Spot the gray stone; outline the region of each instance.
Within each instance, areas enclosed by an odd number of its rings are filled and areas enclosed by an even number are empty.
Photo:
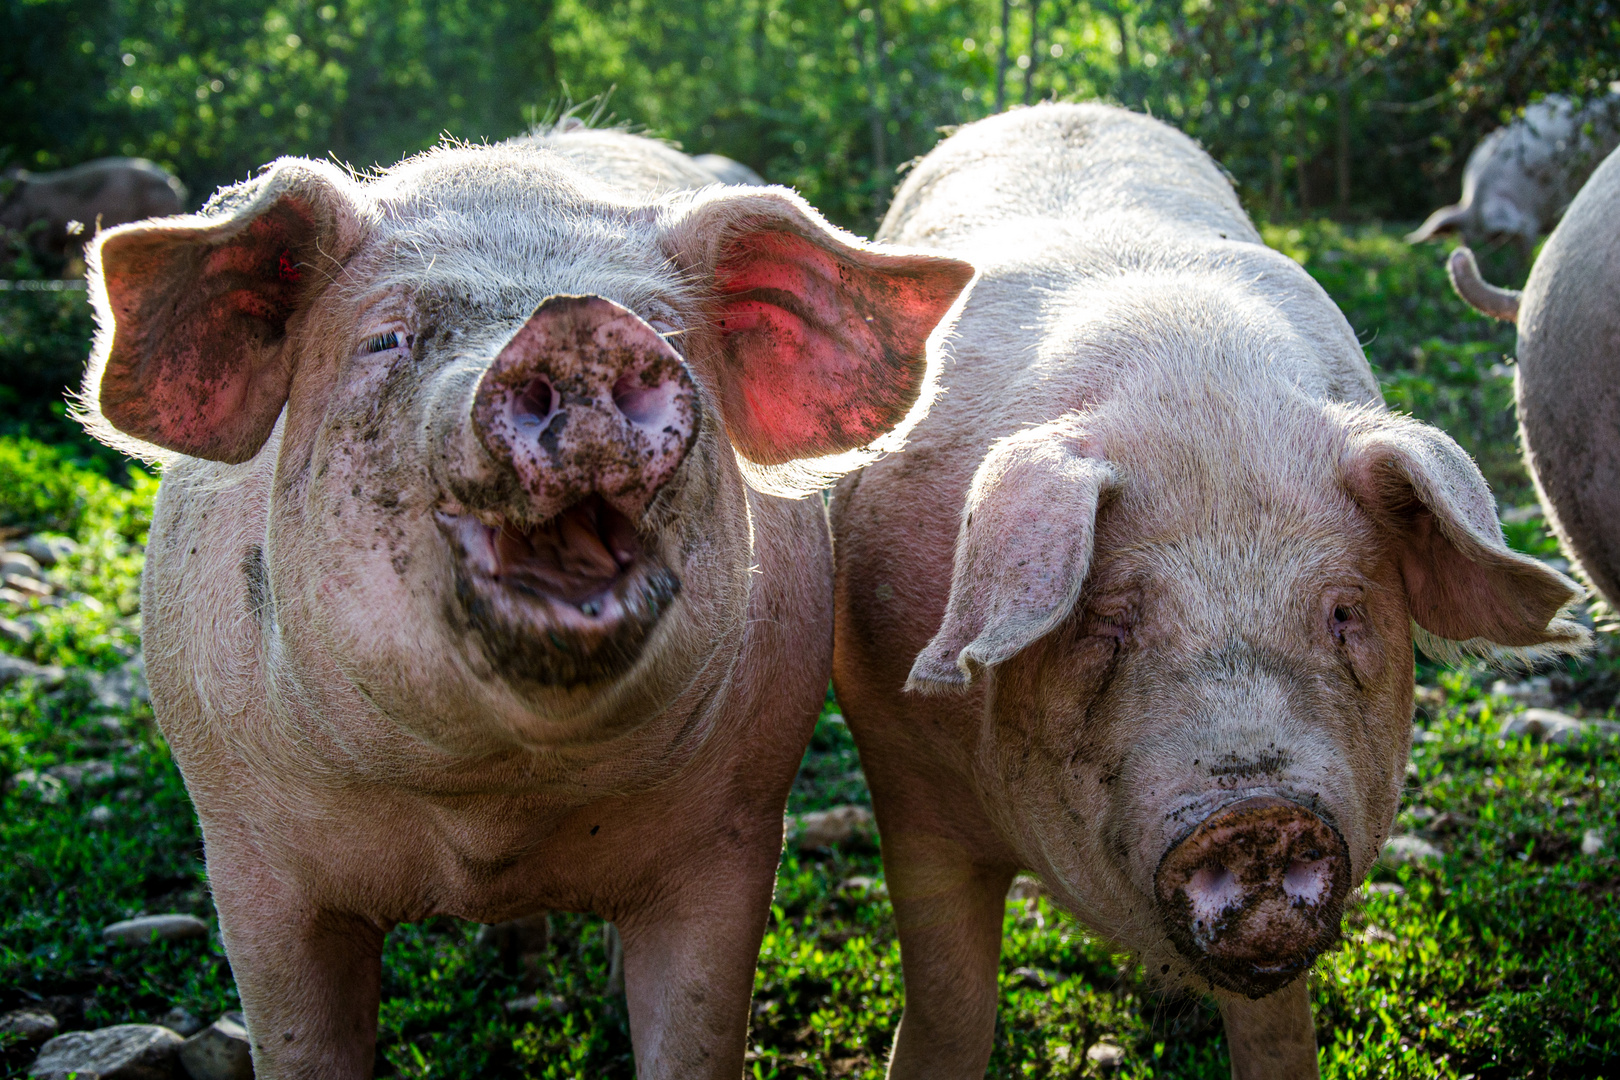
[[[40,1080],[67,1080],[71,1076],[79,1080],[179,1080],[177,1052],[184,1040],[176,1033],[160,1025],[125,1024],[88,1032],[73,1032],[58,1036],[45,1043],[27,1075]]]
[[[191,1080],[252,1080],[254,1074],[248,1033],[244,1026],[226,1015],[185,1041],[179,1052],[180,1062]]]
[[[114,817],[112,809],[104,804],[93,807],[88,813],[86,818],[91,824],[102,827],[110,825]]]
[[[1099,1042],[1089,1047],[1086,1053],[1087,1061],[1097,1066],[1100,1071],[1111,1071],[1117,1069],[1123,1065],[1125,1057],[1125,1051],[1118,1045],[1106,1042]]]
[[[1369,882],[1362,885],[1361,890],[1364,897],[1381,896],[1400,897],[1406,894],[1404,887],[1396,883],[1390,882]]]
[[[26,538],[22,543],[21,550],[32,558],[42,567],[53,567],[79,550],[79,545],[73,540],[65,536],[48,534],[35,534]]]
[[[1019,874],[1014,879],[1009,888],[1007,896],[1007,901],[1032,901],[1037,899],[1045,893],[1044,887],[1038,877],[1030,874]]]
[[[4,640],[13,644],[25,646],[31,644],[35,636],[36,629],[31,623],[20,620],[0,618],[0,640]]]
[[[506,1002],[504,1006],[505,1012],[515,1015],[531,1015],[548,1011],[558,1013],[565,1013],[568,1007],[566,999],[553,995],[542,996],[537,994],[532,994]]]
[[[78,791],[87,786],[96,786],[110,782],[118,778],[118,769],[109,762],[96,760],[60,764],[47,768],[46,773],[62,782],[69,790]]]
[[[43,571],[40,563],[28,553],[21,551],[8,551],[0,554],[0,575],[15,575],[43,582]]]
[[[1551,707],[1556,703],[1551,688],[1551,679],[1546,676],[1535,676],[1518,683],[1509,683],[1504,680],[1499,680],[1492,685],[1491,694],[1506,697],[1522,705],[1532,707]]]
[[[24,1008],[12,1011],[0,1016],[0,1034],[7,1034],[19,1036],[26,1042],[39,1042],[54,1036],[59,1026],[56,1017],[44,1010]]]
[[[51,598],[54,594],[54,586],[44,580],[24,574],[11,572],[0,574],[0,582],[7,589],[25,597]]]
[[[1579,745],[1590,735],[1612,739],[1620,736],[1620,723],[1600,720],[1584,720],[1547,708],[1531,708],[1506,717],[1499,731],[1499,737],[1527,736],[1534,740],[1562,746]]]
[[[188,1038],[200,1031],[207,1026],[203,1021],[182,1007],[176,1005],[160,1018],[158,1023]]]
[[[1601,830],[1593,828],[1584,831],[1580,847],[1582,854],[1588,857],[1592,857],[1601,853],[1606,843],[1604,834]]]
[[[888,897],[888,890],[885,882],[866,875],[857,875],[846,879],[837,886],[838,895],[850,899],[879,899]]]
[[[65,785],[56,777],[33,770],[24,770],[12,775],[7,784],[7,789],[16,791],[23,796],[36,799],[49,805],[59,802],[66,792]]]
[[[111,924],[101,931],[102,940],[112,944],[145,945],[157,941],[163,942],[208,938],[209,924],[194,916],[183,914],[162,914],[143,916]]]
[[[138,702],[145,703],[150,701],[150,692],[146,679],[142,657],[137,657],[123,665],[106,672],[88,674],[89,681],[97,702],[102,708],[128,711]]]
[[[1378,860],[1380,864],[1391,868],[1409,864],[1438,861],[1444,854],[1432,842],[1416,836],[1404,835],[1392,837],[1386,841]]]
[[[822,811],[806,813],[790,820],[790,833],[798,850],[809,851],[848,842],[860,834],[870,835],[873,829],[874,819],[870,809],[857,805],[845,805]]]
[[[13,655],[0,653],[0,686],[9,685],[20,680],[29,679],[35,680],[48,689],[57,687],[64,681],[66,674],[62,668],[51,665],[40,665]]]

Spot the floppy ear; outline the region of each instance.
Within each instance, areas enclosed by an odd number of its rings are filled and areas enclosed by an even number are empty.
[[[266,440],[287,398],[295,361],[285,346],[288,323],[334,273],[360,233],[350,181],[333,166],[300,159],[282,159],[257,178],[221,195],[200,215],[124,225],[99,235],[91,254],[92,297],[101,329],[82,394],[95,429],[97,411],[116,431],[171,451],[231,463],[250,460]]]
[[[1420,243],[1437,236],[1449,234],[1457,231],[1466,220],[1468,215],[1468,208],[1460,204],[1453,204],[1436,209],[1417,229],[1407,234],[1403,239],[1408,243]]]
[[[885,249],[831,226],[798,196],[782,188],[716,188],[702,192],[680,205],[663,238],[678,265],[701,285],[705,294],[705,322],[688,334],[688,350],[708,374],[733,445],[747,460],[764,467],[867,447],[905,421],[932,379],[925,342],[972,277],[974,268],[956,259]]]
[[[1072,417],[1014,434],[993,444],[972,481],[956,546],[951,588],[942,625],[934,638],[916,658],[905,689],[927,693],[967,687],[982,670],[998,665],[1056,628],[1072,612],[1091,564],[1099,503],[1119,484],[1117,473],[1105,459],[1086,455],[1082,433]]]
[[[1583,593],[1576,584],[1534,559],[1507,548],[1488,487],[1473,461],[1450,437],[1429,425],[1391,414],[1360,413],[1352,421],[1342,473],[1353,498],[1394,537],[1411,616],[1424,633],[1418,635],[1420,648],[1442,660],[1469,654],[1530,659],[1543,655],[1579,652],[1589,644],[1588,631],[1560,614]]]

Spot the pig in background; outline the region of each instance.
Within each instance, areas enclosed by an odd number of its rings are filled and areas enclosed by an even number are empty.
[[[104,229],[142,219],[183,213],[187,192],[180,180],[149,160],[134,158],[105,158],[49,173],[33,173],[20,169],[8,170],[4,179],[10,186],[0,201],[0,227],[26,236],[33,250],[53,265],[60,265],[79,255],[99,227]]]
[[[1225,1021],[1235,1077],[1315,1076],[1317,1057],[1304,973],[1339,938],[1342,907],[1377,858],[1397,810],[1412,729],[1414,636],[1439,655],[1503,650],[1524,657],[1580,650],[1587,634],[1559,613],[1578,593],[1569,580],[1505,546],[1490,493],[1470,458],[1442,431],[1387,412],[1353,332],[1325,293],[1297,264],[1264,246],[1217,166],[1188,138],[1149,118],[1101,105],[1043,105],[965,126],[908,173],[879,236],[974,261],[981,273],[943,345],[941,396],[901,452],[844,477],[833,496],[836,576],[835,686],[871,788],[901,943],[907,1000],[889,1076],[934,1080],[982,1076],[992,1048],[1004,897],[1016,871],[1034,869],[1057,901],[1142,961],[1165,985],[1215,992]]]
[[[1512,243],[1523,261],[1527,263],[1537,240],[1552,229],[1598,164],[1620,143],[1620,91],[1612,90],[1581,105],[1562,95],[1550,95],[1526,107],[1522,117],[1488,134],[1472,151],[1465,166],[1461,202],[1435,210],[1423,224],[1405,239],[1414,243],[1458,231],[1472,248]]]
[[[215,903],[261,1079],[371,1075],[383,939],[390,926],[440,913],[493,924],[545,909],[597,911],[620,929],[631,1034],[642,1078],[740,1075],[753,970],[772,892],[787,792],[825,694],[831,654],[831,564],[823,504],[761,493],[847,467],[921,406],[930,376],[925,340],[972,274],[961,261],[879,249],[833,228],[786,189],[724,187],[689,158],[649,139],[579,128],[488,147],[447,146],[367,178],[307,159],[282,159],[192,217],[129,225],[102,235],[92,253],[92,296],[101,325],[83,400],[88,427],[108,442],[165,462],[143,582],[144,642],[154,708],[198,809]]]
[[[1462,247],[1453,252],[1447,265],[1458,293],[1481,313],[1517,323],[1516,400],[1524,457],[1551,525],[1565,551],[1612,608],[1620,609],[1620,154],[1611,154],[1590,178],[1539,253],[1523,292],[1496,288],[1482,281],[1471,251]]]

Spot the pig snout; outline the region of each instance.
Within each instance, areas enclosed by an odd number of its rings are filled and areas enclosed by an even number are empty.
[[[1285,986],[1337,939],[1343,902],[1349,888],[1350,860],[1346,843],[1335,827],[1307,807],[1283,798],[1255,796],[1217,810],[1169,849],[1155,874],[1156,901],[1170,937],[1180,951],[1216,984],[1257,998]]]
[[[583,499],[596,495],[631,522],[637,520],[689,451],[698,431],[698,394],[681,356],[650,326],[627,308],[598,296],[554,296],[544,301],[500,352],[477,386],[471,418],[477,437],[495,461],[512,469],[529,497],[534,519],[549,519]]]

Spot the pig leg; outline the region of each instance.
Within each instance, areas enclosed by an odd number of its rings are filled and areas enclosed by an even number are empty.
[[[385,930],[373,921],[353,914],[321,909],[272,872],[255,852],[226,853],[211,845],[207,861],[221,928],[251,1036],[255,1076],[260,1080],[364,1079],[372,1076],[380,990],[380,960]]]
[[[1219,1003],[1228,1040],[1233,1080],[1314,1080],[1318,1075],[1318,1057],[1307,980],[1302,976],[1275,993],[1255,1001],[1242,997],[1220,997]]]
[[[889,1080],[947,1080],[983,1077],[992,1048],[998,993],[997,979],[1006,893],[1014,871],[973,864],[962,847],[945,839],[901,832],[885,839],[886,872],[901,942],[906,1002],[889,1068]]]
[[[777,846],[743,874],[713,868],[689,869],[674,891],[664,891],[657,906],[620,915],[615,921],[622,942],[624,987],[639,1080],[734,1079],[742,1074],[754,972],[772,894]]]

